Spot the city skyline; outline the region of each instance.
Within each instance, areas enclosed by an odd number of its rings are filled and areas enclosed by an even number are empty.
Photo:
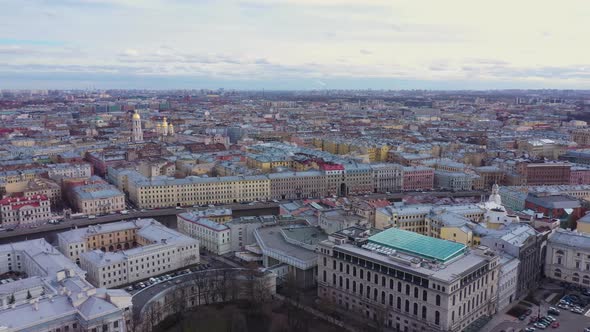
[[[450,1],[392,1],[310,0],[192,1],[176,0],[172,2],[121,0],[49,1],[32,0],[28,1],[4,1],[0,37],[0,77],[3,89],[135,88],[144,89],[191,88],[266,89],[441,89],[590,88],[590,81],[584,49],[584,37],[590,29],[584,22],[590,11],[590,5],[574,0],[564,1],[557,6],[527,0],[515,3],[505,0],[484,4],[462,0]]]

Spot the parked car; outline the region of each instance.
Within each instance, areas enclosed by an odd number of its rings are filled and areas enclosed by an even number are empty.
[[[553,328],[559,328],[560,325],[559,322],[556,321],[552,323],[551,326]]]
[[[527,317],[526,314],[523,314],[519,316],[518,319],[522,321],[524,321],[526,318]]]
[[[534,327],[541,329],[545,329],[546,327],[546,325],[540,323],[536,323],[535,322]]]
[[[523,330],[526,332],[533,332],[537,330],[533,327],[528,327]]]

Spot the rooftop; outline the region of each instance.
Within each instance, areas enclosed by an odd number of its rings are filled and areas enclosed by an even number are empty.
[[[369,243],[379,245],[410,254],[414,254],[423,258],[446,262],[453,258],[466,252],[466,246],[462,244],[426,236],[413,232],[395,228],[391,228],[368,238]]]

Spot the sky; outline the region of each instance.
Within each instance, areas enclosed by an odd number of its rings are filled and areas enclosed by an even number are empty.
[[[59,89],[82,88],[194,89],[206,88],[249,89],[467,89],[545,88],[590,89],[590,0],[242,0],[0,0],[0,89]]]

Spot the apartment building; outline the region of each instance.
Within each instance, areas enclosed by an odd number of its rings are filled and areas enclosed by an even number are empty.
[[[43,178],[35,178],[29,182],[22,192],[23,195],[27,197],[42,195],[46,196],[50,201],[52,207],[57,207],[55,206],[61,205],[62,197],[62,193],[60,185],[51,180]]]
[[[153,208],[177,206],[187,206],[207,204],[217,204],[261,200],[267,200],[270,195],[270,182],[268,177],[260,176],[201,177],[188,177],[180,179],[165,177],[158,177],[148,178],[136,172],[132,171],[127,174],[127,187],[129,191],[129,197],[139,208]]]
[[[179,231],[191,237],[199,240],[200,246],[210,252],[221,255],[231,252],[230,230],[228,226],[216,222],[202,217],[198,214],[188,212],[186,213],[177,214],[177,226]]]
[[[77,186],[72,189],[71,195],[74,206],[78,212],[86,214],[106,214],[123,210],[125,209],[125,195],[115,187],[109,184],[99,183],[91,184]]]
[[[402,191],[408,191],[431,190],[434,186],[434,169],[428,167],[418,166],[408,166],[403,168]]]
[[[399,165],[395,164],[376,164],[371,166],[373,170],[374,176],[374,187],[375,191],[380,193],[402,191],[403,168]]]
[[[87,277],[90,282],[98,287],[115,287],[127,284],[195,264],[199,262],[199,241],[164,226],[153,219],[139,219],[134,221],[120,222],[71,230],[58,235],[59,249],[71,259],[80,264],[81,268],[87,271]]]
[[[96,288],[85,279],[86,273],[56,250],[43,239],[39,239],[13,243],[0,246],[0,273],[24,273],[27,277],[0,285],[0,325],[7,331],[40,332],[72,331],[99,332],[125,332],[134,330],[131,315],[131,296],[123,290],[114,289]]]
[[[34,195],[36,196],[16,197],[8,197],[0,200],[0,222],[3,227],[13,227],[19,225],[35,224],[49,220],[51,217],[50,201],[47,196],[41,195]]]
[[[52,179],[67,178],[90,178],[93,174],[92,169],[92,165],[88,163],[62,163],[58,164],[50,164],[46,166],[47,168],[48,177]]]
[[[428,237],[412,232],[392,228],[370,236],[365,231],[356,229],[346,230],[330,235],[329,239],[318,244],[318,294],[321,299],[332,303],[348,313],[354,313],[398,331],[461,331],[480,318],[490,316],[496,312],[500,266],[498,255],[483,245],[470,250],[462,244]]]

